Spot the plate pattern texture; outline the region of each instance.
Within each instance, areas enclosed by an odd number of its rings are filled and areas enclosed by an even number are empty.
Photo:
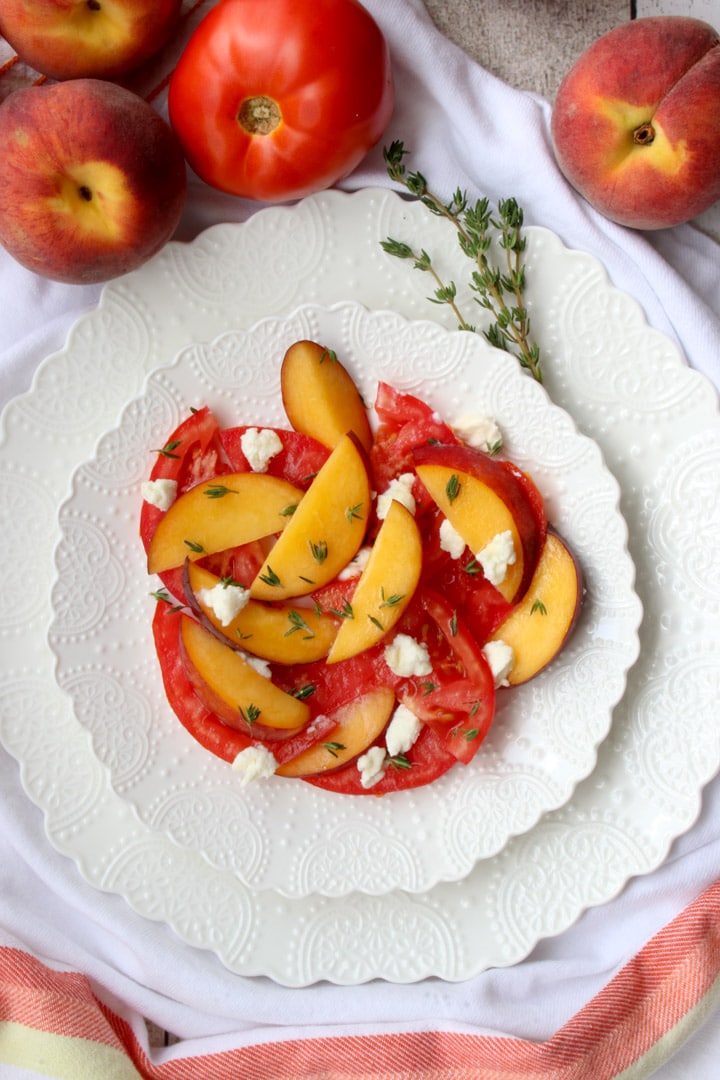
[[[464,878],[478,859],[498,853],[510,837],[526,831],[546,812],[565,804],[577,782],[591,771],[638,648],[639,602],[633,589],[634,568],[627,551],[627,527],[618,510],[619,490],[597,448],[506,353],[491,348],[483,338],[347,303],[328,309],[306,304],[287,317],[269,319],[186,348],[172,365],[151,374],[141,395],[124,410],[120,424],[101,439],[93,457],[74,473],[72,496],[62,505],[50,645],[58,658],[57,679],[72,699],[75,716],[91,735],[95,754],[109,771],[113,787],[150,827],[203,854],[212,865],[233,871],[245,885],[293,896],[426,891],[439,882]],[[286,426],[279,385],[280,362],[289,344],[309,337],[334,350],[351,371],[365,401],[374,400],[378,378],[420,394],[451,421],[469,415],[493,415],[510,445],[533,448],[532,472],[539,477],[545,498],[557,508],[551,520],[571,545],[589,583],[585,605],[572,639],[555,664],[526,686],[500,695],[496,722],[471,768],[456,768],[431,786],[381,799],[340,797],[300,782],[280,779],[241,789],[232,770],[193,743],[168,708],[153,656],[150,592],[160,583],[147,578],[137,532],[140,486],[154,457],[149,448],[162,445],[193,405],[210,404],[224,426],[238,422]]]
[[[0,736],[18,760],[25,789],[44,814],[49,837],[95,887],[121,894],[144,917],[165,921],[187,943],[214,952],[232,970],[297,986],[320,980],[349,985],[377,978],[408,983],[430,976],[459,981],[486,968],[519,962],[541,938],[562,932],[587,908],[613,898],[630,876],[651,872],[698,815],[702,788],[720,766],[720,743],[715,704],[720,697],[720,615],[714,590],[720,558],[720,506],[716,498],[720,443],[717,395],[706,379],[688,368],[674,343],[648,326],[637,302],[611,286],[598,260],[565,247],[546,229],[528,229],[528,301],[545,358],[545,384],[553,401],[569,411],[581,431],[597,442],[620,490],[643,615],[640,652],[591,774],[578,785],[569,801],[491,857],[480,860],[462,882],[439,884],[426,892],[294,898],[260,893],[145,823],[114,787],[66,693],[59,688],[47,639],[60,507],[75,468],[93,456],[98,437],[117,425],[122,409],[141,392],[146,374],[170,362],[180,349],[312,302],[324,306],[352,299],[369,307],[453,326],[448,309],[427,306],[427,280],[384,254],[378,243],[389,234],[410,242],[420,236],[444,278],[464,281],[465,267],[455,241],[424,209],[382,189],[349,194],[330,191],[292,207],[262,210],[243,225],[211,227],[190,245],[171,244],[144,268],[107,286],[97,309],[78,322],[65,347],[42,364],[32,389],[5,409],[0,436],[0,506],[14,574],[0,611]]]

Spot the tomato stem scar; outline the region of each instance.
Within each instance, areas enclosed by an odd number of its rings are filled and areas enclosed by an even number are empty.
[[[278,104],[272,99],[265,96],[258,96],[245,99],[241,104],[237,116],[238,123],[250,135],[268,135],[278,127],[281,121],[282,117]]]

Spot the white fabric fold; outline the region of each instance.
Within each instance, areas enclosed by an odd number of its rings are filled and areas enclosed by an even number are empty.
[[[600,990],[625,961],[718,875],[720,864],[720,780],[707,785],[698,821],[675,845],[661,869],[629,883],[617,899],[585,913],[577,924],[555,939],[541,942],[526,960],[512,968],[488,971],[461,985],[431,979],[408,987],[376,983],[354,987],[315,986],[291,991],[263,978],[242,978],[227,972],[216,958],[183,944],[169,928],[138,917],[120,897],[100,893],[86,883],[73,863],[55,851],[45,837],[41,813],[23,793],[17,763],[2,750],[0,764],[0,941],[19,943],[40,956],[86,972],[102,992],[193,1044],[195,1050],[262,1040],[281,1030],[284,1036],[422,1026],[468,1025],[477,1030],[544,1040]],[[390,41],[398,102],[384,142],[400,138],[411,152],[407,165],[424,173],[438,192],[450,194],[457,186],[493,199],[514,195],[525,209],[526,223],[547,226],[571,247],[589,251],[602,261],[612,282],[635,298],[652,326],[676,339],[690,364],[720,386],[720,253],[717,243],[692,224],[653,234],[638,234],[603,219],[567,185],[554,163],[549,136],[550,103],[534,95],[513,90],[477,65],[436,30],[420,0],[364,0]],[[58,285],[35,278],[0,251],[0,407],[29,387],[40,362],[62,344],[75,319],[97,302],[101,289]],[[214,222],[246,219],[256,208],[191,181],[189,203],[177,237],[188,240]],[[699,1080],[715,1078],[720,1054],[720,1025],[716,1016],[688,1047],[683,1068],[667,1062],[656,1075],[664,1080],[691,1075]],[[341,186],[346,190],[388,184],[379,145]]]

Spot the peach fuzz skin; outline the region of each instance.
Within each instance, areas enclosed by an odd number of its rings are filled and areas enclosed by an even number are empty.
[[[695,217],[720,199],[720,39],[713,28],[700,20],[679,16],[662,16],[635,20],[619,26],[596,41],[576,62],[561,84],[553,107],[551,131],[557,163],[569,182],[603,215],[621,224],[643,230],[670,227]]]
[[[70,283],[89,284],[104,281],[133,270],[155,254],[174,233],[185,205],[186,171],[181,149],[168,124],[147,102],[125,89],[104,80],[80,79],[14,91],[0,107],[0,242],[19,263],[41,276]]]
[[[55,79],[80,78],[115,78],[134,70],[156,53],[168,42],[180,18],[182,0],[2,0],[0,7],[0,31],[24,62],[39,72]]]

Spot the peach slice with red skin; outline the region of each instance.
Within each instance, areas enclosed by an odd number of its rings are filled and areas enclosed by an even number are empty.
[[[348,432],[338,443],[304,495],[283,532],[269,552],[265,563],[251,585],[251,596],[257,600],[274,601],[305,595],[333,580],[339,572],[356,554],[364,538],[370,514],[370,482],[366,455],[354,435]]]
[[[369,451],[372,444],[372,434],[366,408],[353,379],[333,351],[309,340],[301,340],[291,345],[285,354],[281,368],[281,393],[286,415],[295,430],[311,436],[328,447],[334,448],[347,432],[352,432],[365,450]]]
[[[513,648],[514,656],[513,666],[507,678],[510,685],[520,685],[532,678],[546,667],[558,654],[565,644],[575,625],[582,606],[583,596],[583,578],[580,566],[567,544],[557,533],[549,531],[534,576],[523,599],[491,636],[490,640],[502,640]]]
[[[525,486],[499,461],[475,449],[461,445],[440,444],[418,447],[413,454],[417,474],[433,500],[476,556],[499,534],[507,531],[511,533],[516,558],[514,563],[508,566],[505,579],[496,586],[507,601],[516,602],[523,596],[534,574],[545,538],[544,516],[530,499]]]
[[[310,710],[306,703],[280,689],[272,681],[261,674],[236,650],[227,645],[189,616],[183,616],[180,632],[180,653],[184,669],[193,688],[201,702],[223,722],[254,737],[267,740],[287,737],[300,731],[310,718]]]
[[[325,738],[277,769],[276,774],[287,777],[298,777],[332,772],[356,758],[375,742],[386,726],[396,705],[395,693],[390,687],[379,687],[340,708],[337,713],[337,726],[329,732]]]
[[[183,494],[172,504],[158,524],[148,546],[148,573],[159,573],[183,565],[187,557],[192,561],[283,531],[290,519],[291,513],[303,497],[303,491],[277,477],[256,473],[241,473],[223,475],[198,484]]]
[[[394,627],[412,598],[421,575],[423,555],[422,539],[413,515],[401,502],[393,500],[386,516],[380,527],[368,561],[363,570],[351,599],[352,617],[343,621],[327,658],[328,664],[347,659],[372,647]]]
[[[284,664],[309,663],[326,657],[338,632],[337,619],[314,609],[286,602],[271,606],[249,598],[243,609],[225,627],[211,607],[197,594],[221,584],[220,578],[198,564],[187,561],[185,578],[187,583],[185,593],[189,603],[203,625],[233,647],[271,661]]]

